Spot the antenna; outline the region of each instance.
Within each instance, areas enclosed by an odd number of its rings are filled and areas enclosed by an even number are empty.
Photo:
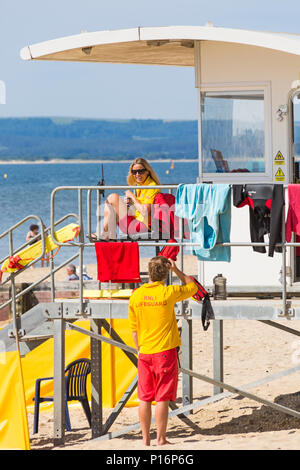
[[[105,186],[104,172],[104,168],[102,163],[101,167],[101,171],[102,175],[101,180],[96,184],[99,186]],[[102,196],[104,196],[104,189],[102,189],[99,191]]]

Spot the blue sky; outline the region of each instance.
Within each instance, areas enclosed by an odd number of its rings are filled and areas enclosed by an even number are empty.
[[[69,116],[76,117],[121,119],[136,118],[196,119],[197,101],[194,85],[193,68],[158,67],[106,64],[89,64],[42,62],[25,62],[20,59],[19,50],[26,45],[60,37],[79,33],[83,30],[91,31],[127,28],[143,26],[200,25],[210,21],[216,26],[246,29],[300,33],[300,0],[252,0],[248,2],[240,0],[104,0],[0,0],[0,82],[6,86],[6,104],[0,104],[0,117],[21,116]]]

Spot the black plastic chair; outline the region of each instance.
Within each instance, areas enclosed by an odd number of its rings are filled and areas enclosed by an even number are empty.
[[[75,400],[80,401],[90,427],[91,427],[91,413],[88,400],[86,388],[88,374],[91,372],[91,364],[89,359],[82,358],[74,361],[67,366],[65,370],[65,407],[66,429],[71,432],[71,426],[69,412],[67,402]],[[35,401],[34,416],[34,428],[33,433],[38,433],[39,411],[39,405],[43,402],[53,402],[53,397],[40,397],[40,386],[42,381],[49,380],[53,380],[53,377],[44,377],[36,380],[35,391],[35,397],[33,400]]]

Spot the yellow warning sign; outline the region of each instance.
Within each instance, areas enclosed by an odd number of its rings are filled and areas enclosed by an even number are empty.
[[[278,169],[275,175],[275,181],[283,181],[285,180],[285,176],[281,168],[278,168]]]
[[[274,163],[277,165],[281,164],[279,165],[285,164],[285,160],[283,155],[282,155],[281,151],[278,151],[274,160]]]

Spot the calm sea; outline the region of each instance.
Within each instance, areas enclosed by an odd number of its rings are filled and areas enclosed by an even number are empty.
[[[95,186],[101,178],[101,163],[62,163],[60,164],[0,164],[0,204],[2,217],[0,219],[0,234],[4,233],[7,229],[29,215],[38,215],[47,227],[50,223],[50,203],[52,191],[59,186]],[[163,184],[195,183],[198,173],[198,165],[197,161],[174,162],[174,168],[170,168],[172,163],[168,162],[153,162],[152,165]],[[128,171],[129,163],[103,163],[105,181],[105,185],[127,185],[126,178]],[[78,213],[77,193],[72,191],[58,192],[56,199],[55,214],[56,221],[68,213]],[[13,243],[15,248],[23,244],[30,224],[36,221],[30,220],[14,231]],[[76,251],[72,248],[62,248],[55,259],[55,265],[68,257],[72,256]],[[83,259],[85,264],[95,263],[95,255],[94,248],[86,248]],[[6,257],[8,253],[8,237],[0,239],[0,259]],[[93,230],[96,230],[96,212],[95,195],[93,195],[93,206],[92,210]],[[141,256],[151,256],[154,249],[146,248],[141,251]],[[86,234],[86,200],[84,194],[84,228]],[[77,221],[74,219],[69,219],[69,223]],[[109,191],[105,191],[105,196],[109,195]],[[77,259],[74,264],[78,263]]]

